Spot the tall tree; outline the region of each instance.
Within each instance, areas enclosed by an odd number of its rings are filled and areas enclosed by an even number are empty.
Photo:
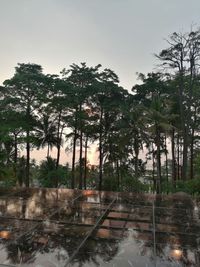
[[[70,83],[75,90],[76,100],[75,113],[75,124],[73,123],[75,127],[74,130],[74,137],[73,148],[74,148],[72,164],[72,187],[74,184],[74,179],[75,149],[76,145],[77,137],[79,137],[79,189],[82,189],[83,183],[83,138],[84,132],[83,132],[85,116],[85,108],[87,108],[87,99],[90,94],[90,88],[92,87],[95,80],[98,76],[98,71],[101,65],[98,65],[94,67],[89,67],[84,63],[79,64],[81,65],[73,64],[71,65],[69,70],[64,69],[62,72],[63,77]]]
[[[25,137],[24,137],[26,144],[26,178],[25,185],[29,188],[30,168],[30,153],[32,142],[32,134],[34,131],[37,114],[37,111],[41,104],[42,99],[45,97],[44,89],[45,87],[45,77],[42,71],[42,66],[35,64],[27,64],[21,63],[15,68],[15,72],[14,76],[10,80],[6,80],[4,83],[6,90],[6,96],[10,101],[15,109],[22,114],[24,120],[23,129],[25,133]]]
[[[200,31],[199,30],[195,31],[192,31],[188,33],[173,33],[167,41],[169,46],[167,49],[162,50],[160,54],[156,56],[163,62],[163,66],[166,67],[175,75],[178,82],[177,90],[178,90],[180,113],[181,127],[183,139],[183,149],[182,170],[181,175],[183,180],[186,180],[188,172],[188,149],[190,145],[189,134],[190,136],[190,126],[193,109],[193,88],[198,65],[200,57]],[[193,159],[193,152],[192,150],[191,156]],[[193,143],[191,146],[191,151],[193,148]],[[190,139],[193,140],[193,137]]]
[[[111,155],[115,153],[113,149],[114,149],[114,144],[113,139],[116,132],[116,127],[115,122],[119,119],[120,113],[120,106],[123,101],[123,97],[124,91],[118,85],[119,81],[118,77],[112,70],[108,69],[104,69],[100,74],[98,80],[93,88],[94,92],[93,93],[93,102],[92,111],[96,116],[96,128],[98,141],[99,159],[99,180],[98,189],[100,190],[102,189],[103,173],[103,164],[106,159],[111,160]],[[112,161],[116,161],[116,157],[113,157]]]

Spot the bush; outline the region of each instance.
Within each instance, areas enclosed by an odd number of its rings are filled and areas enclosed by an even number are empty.
[[[172,193],[181,192],[179,191],[187,193],[191,195],[200,195],[200,178],[195,178],[195,179],[184,181],[177,181],[175,186],[171,183],[173,182],[165,183],[162,185],[163,193],[167,193],[171,192]]]
[[[134,177],[130,175],[125,176],[125,174],[120,182],[120,187],[118,188],[117,176],[104,177],[103,182],[103,190],[113,191],[117,191],[134,192],[148,192],[149,190],[149,186],[143,183],[137,178]]]
[[[61,185],[65,185],[70,186],[68,185],[69,181],[68,173],[68,168],[63,166],[58,166],[58,168],[56,168],[56,161],[50,157],[49,158],[41,163],[38,173],[38,178],[39,182],[42,187],[50,187],[48,188],[56,187]],[[58,186],[57,184],[58,181]]]
[[[122,191],[129,192],[148,192],[149,190],[149,186],[146,184],[142,183],[139,179],[132,176],[124,176],[122,179]]]
[[[14,187],[16,184],[16,178],[14,176],[13,166],[11,165],[9,165],[5,167],[0,170],[0,186],[2,187],[6,187],[6,188],[10,187]]]
[[[106,176],[102,178],[104,179],[103,180],[102,189],[106,191],[119,191],[118,187],[117,178],[118,177],[112,176]]]

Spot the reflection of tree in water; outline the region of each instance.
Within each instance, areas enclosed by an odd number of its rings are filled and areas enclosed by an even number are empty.
[[[173,264],[173,266],[183,266],[185,267],[200,266],[199,252],[198,251],[200,247],[200,239],[198,245],[195,235],[190,234],[195,232],[199,235],[200,227],[199,221],[193,224],[194,220],[193,215],[194,204],[190,196],[182,196],[178,194],[175,196],[171,196],[165,197],[157,195],[155,198],[155,206],[157,207],[155,211],[156,219],[156,252],[157,260],[162,263]],[[147,232],[144,231],[144,224],[135,222],[135,228],[140,232],[135,235],[135,239],[139,239],[140,241],[144,241],[140,247],[140,255],[149,257],[153,261],[154,250],[153,241],[148,240]],[[142,206],[139,208],[138,215],[142,218],[144,214],[143,212],[145,208],[141,205],[149,206],[152,205],[152,200],[151,196],[141,195],[137,195],[131,197],[133,198],[121,196],[120,206],[124,203]],[[149,220],[151,226],[153,217],[151,213]]]
[[[150,263],[154,262],[153,251],[153,246],[152,223],[152,202],[153,196],[151,195],[133,193],[128,195],[121,192],[118,197],[116,204],[114,205],[114,209],[111,213],[110,218],[111,220],[109,225],[112,227],[113,222],[117,221],[117,224],[114,223],[114,227],[121,228],[118,229],[120,242],[122,246],[120,244],[120,251],[126,251],[125,247],[128,247],[129,258],[127,260],[125,256],[124,261],[127,262],[131,267],[132,256],[132,252],[135,257],[135,261],[139,261],[138,257],[142,257],[142,261],[146,260],[150,266],[154,266]],[[117,212],[123,216],[121,218],[117,216]],[[123,252],[120,252],[120,256]],[[113,234],[115,235],[115,230]]]
[[[84,224],[95,223],[100,214],[97,205],[112,201],[113,195],[108,193],[96,194],[92,194],[86,192],[83,197],[68,205],[69,209],[63,213],[63,220],[69,219],[68,224],[71,217],[73,222],[79,222],[81,225],[73,225],[61,223],[51,223],[42,225],[29,235],[17,242],[10,243],[6,245],[9,260],[11,264],[19,264],[25,263],[30,265],[41,260],[45,260],[52,257],[58,265],[64,263],[73,255],[74,251],[80,244],[91,227],[82,226]],[[191,235],[189,240],[186,235],[177,234],[178,232],[189,233],[199,233],[199,226],[191,223],[198,219],[194,216],[193,202],[190,198],[170,197],[165,197],[157,196],[155,200],[156,210],[156,225],[157,229],[156,238],[157,244],[156,249],[157,255],[159,260],[176,265],[178,260],[180,266],[188,267],[200,265],[200,256],[198,252],[199,246],[196,239],[192,241]],[[129,211],[131,215],[135,219],[133,228],[137,229],[131,236],[139,248],[140,255],[144,256],[153,261],[152,221],[152,197],[140,194],[133,194],[129,196],[120,195],[115,205],[120,207],[121,210]],[[123,241],[123,233],[120,239],[112,239],[110,235],[106,238],[100,238],[94,235],[91,239],[90,237],[74,258],[72,264],[79,266],[87,266],[91,264],[98,266],[103,262],[110,262],[117,254]],[[37,192],[33,190],[28,193],[22,194],[26,199],[33,197],[36,193],[36,199],[46,203],[58,202],[60,200],[75,198],[80,192],[68,192],[60,190],[46,190],[42,189]],[[62,221],[62,212],[58,213],[54,212],[54,218],[50,211],[49,218]],[[195,259],[196,265],[192,264],[191,254],[196,250]],[[188,244],[192,249],[185,249]],[[90,202],[94,202],[94,210]],[[24,206],[23,212],[24,216],[26,208]],[[126,218],[124,221],[126,227]],[[196,215],[200,211],[197,210]],[[141,220],[146,220],[146,223]]]
[[[13,242],[6,245],[7,252],[8,258],[11,264],[31,264],[38,260],[47,261],[46,264],[48,264],[47,258],[51,258],[50,256],[54,257],[56,262],[60,263],[64,263],[73,255],[74,249],[78,247],[90,228],[85,226],[86,230],[85,228],[78,225],[64,225],[60,223],[58,224],[47,221],[38,225],[37,230],[32,231],[30,234],[24,236],[19,240],[17,242]],[[75,200],[73,207],[73,202],[69,203],[69,208],[67,211],[74,220],[80,219],[82,220],[78,220],[83,223],[87,218],[88,212],[85,212],[84,207],[81,202]],[[78,255],[81,265],[81,262],[93,261],[96,265],[97,248],[101,248],[99,253],[105,255],[107,254],[103,250],[105,250],[105,246],[95,245],[91,241],[87,243],[92,245],[88,247],[90,251],[83,254]],[[55,197],[55,191],[48,192],[48,198],[45,190],[41,190],[40,199],[48,201],[48,199],[51,199]],[[91,218],[95,217],[94,218],[94,223],[99,216],[99,209],[96,210],[92,210],[92,214]],[[70,192],[69,200],[77,196],[77,192]],[[54,214],[49,214],[49,218],[53,219],[52,215],[56,215],[54,219],[62,219],[56,216],[61,214],[54,212]],[[66,191],[64,196],[61,191],[61,194],[57,194],[56,200],[65,196],[66,196]],[[23,214],[25,214],[26,207],[23,210]],[[89,210],[90,214],[91,212],[90,208]],[[51,197],[51,192],[53,194]]]
[[[60,264],[65,262],[72,256],[74,251],[80,244],[84,237],[83,232],[78,233],[79,229],[71,229],[71,237],[69,231],[68,231],[66,235],[61,226],[60,230],[53,229],[51,233],[49,230],[47,234],[44,229],[41,231],[34,231],[33,233],[17,243],[13,243],[6,245],[8,257],[10,264],[30,264],[35,262],[37,251],[41,254],[49,254],[54,253],[56,260]],[[103,241],[99,239],[90,238],[76,256],[75,261],[79,263],[79,267],[87,263],[91,262],[98,266],[99,257],[103,260],[108,261],[112,259],[116,254],[118,250],[119,241]],[[55,250],[57,254],[55,255]]]
[[[79,267],[84,266],[82,265],[88,266],[92,263],[97,266],[100,266],[102,262],[108,262],[110,261],[117,255],[120,243],[119,244],[119,239],[118,241],[114,240],[110,240],[96,239],[90,238],[80,250],[75,257],[71,263],[78,263]]]
[[[186,267],[199,266],[197,265],[200,261],[198,251],[200,247],[198,243],[195,235],[191,235],[197,231],[198,236],[200,228],[195,222],[193,210],[194,210],[194,203],[192,199],[189,195],[183,193],[179,193],[166,197],[157,196],[155,201],[156,209],[156,224],[167,224],[168,229],[161,229],[162,233],[156,233],[156,241],[161,244],[157,244],[156,249],[157,256],[164,260],[167,260],[173,262],[173,264],[177,264]],[[191,257],[193,253],[194,258]]]
[[[85,202],[80,202],[78,201],[74,203],[70,203],[51,216],[51,219],[54,220],[62,222],[82,224],[91,225],[95,224],[98,218],[102,213],[102,212],[98,207],[94,206],[94,207],[91,205]]]
[[[36,255],[35,249],[33,246],[28,244],[28,242],[25,246],[22,244],[11,243],[6,246],[7,252],[7,258],[11,264],[33,263],[35,260],[35,253]]]
[[[68,190],[63,191],[62,189],[23,189],[20,191],[14,192],[10,198],[1,199],[0,206],[1,212],[0,216],[5,216],[14,217],[20,219],[45,219],[49,217],[54,213],[64,206],[66,206],[66,202],[63,200],[68,200],[69,204],[73,198],[77,197],[77,193],[72,191]]]

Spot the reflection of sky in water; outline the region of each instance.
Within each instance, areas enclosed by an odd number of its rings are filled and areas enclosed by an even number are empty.
[[[8,264],[16,266],[38,267],[65,266],[66,260],[71,260],[69,266],[98,266],[102,266],[166,267],[170,266],[177,267],[200,267],[200,222],[199,201],[194,201],[186,197],[179,197],[175,199],[163,196],[155,199],[155,244],[153,237],[153,221],[152,204],[155,196],[127,194],[119,196],[113,205],[107,210],[112,200],[116,198],[116,193],[110,193],[94,191],[77,191],[61,189],[57,190],[51,189],[31,189],[23,191],[14,192],[8,197],[4,196],[0,197],[0,263]],[[90,232],[100,217],[103,216],[98,225],[96,230]],[[77,250],[76,256],[72,253]],[[82,243],[81,248],[77,249]]]

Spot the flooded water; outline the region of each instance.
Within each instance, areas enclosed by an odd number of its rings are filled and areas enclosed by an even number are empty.
[[[158,196],[147,194],[131,194],[91,191],[91,190],[45,189],[39,189],[6,190],[0,189],[0,266],[55,267],[73,266],[82,267],[102,266],[137,267],[200,267],[200,200],[191,198],[185,194],[178,194],[167,196]]]

